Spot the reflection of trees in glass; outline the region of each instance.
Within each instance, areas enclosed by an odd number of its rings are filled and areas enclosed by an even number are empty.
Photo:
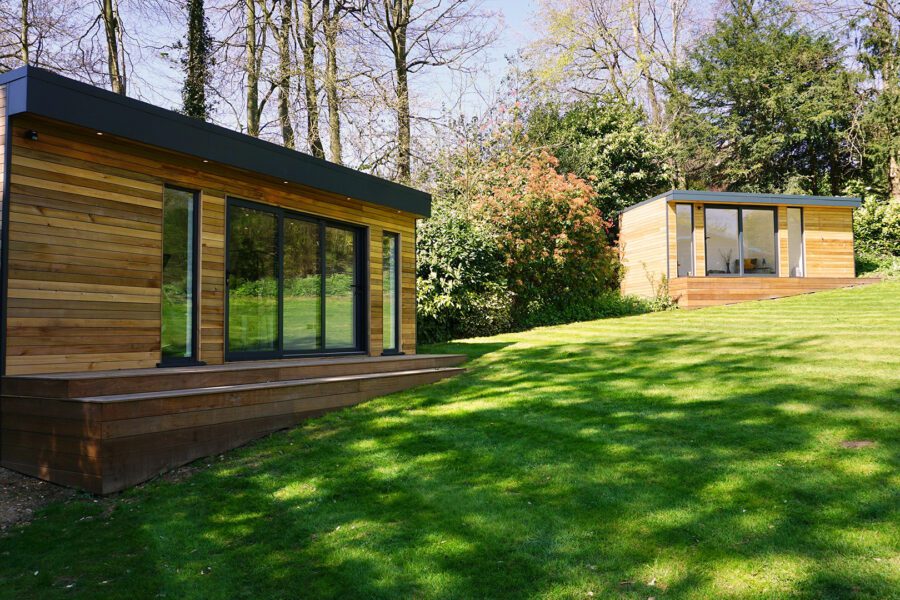
[[[163,249],[161,351],[164,358],[188,357],[192,354],[193,278],[194,193],[166,187],[163,204]]]
[[[386,234],[383,239],[382,258],[382,263],[383,317],[382,321],[383,327],[383,348],[387,350],[396,349],[395,323],[396,315],[396,287],[397,265],[397,237],[392,234]]]
[[[274,279],[276,262],[276,216],[270,213],[241,207],[231,207],[229,226],[229,275],[232,287],[236,287],[246,283],[260,281],[267,277]]]

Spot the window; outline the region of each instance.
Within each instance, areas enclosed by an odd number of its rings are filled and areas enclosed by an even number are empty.
[[[803,229],[803,215],[802,208],[794,207],[789,207],[787,210],[787,225],[788,235],[789,277],[804,277],[804,252]]]
[[[226,257],[228,266],[227,277],[226,358],[231,360],[363,351],[365,343],[365,265],[361,251],[362,229],[270,206],[229,198],[227,213]]]
[[[385,233],[383,238],[382,259],[382,289],[383,293],[382,314],[383,338],[383,348],[385,352],[398,351],[399,332],[399,238],[397,234]]]
[[[754,209],[742,208],[741,212],[742,216],[742,251],[743,273],[749,275],[775,275],[776,269],[775,211],[770,209]]]
[[[196,270],[198,243],[197,219],[198,193],[167,186],[164,191],[163,204],[163,233],[162,242],[163,258],[161,313],[161,363],[170,364],[195,362],[195,335],[197,315],[197,289]]]
[[[676,212],[676,231],[677,253],[677,277],[685,277],[693,275],[693,217],[692,206],[688,204],[677,204],[675,208]]]
[[[776,213],[775,208],[720,207],[707,207],[705,211],[706,239],[706,274],[712,276],[777,276]]]

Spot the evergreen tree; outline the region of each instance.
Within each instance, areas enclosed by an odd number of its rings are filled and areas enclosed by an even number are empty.
[[[863,119],[866,141],[865,152],[869,183],[877,190],[887,193],[893,202],[900,203],[900,16],[895,5],[887,0],[875,0],[868,4],[861,31],[860,61],[874,82],[868,89],[870,96]]]
[[[545,147],[559,160],[558,169],[564,173],[571,173],[589,182],[595,193],[594,202],[605,218],[611,219],[624,208],[653,196],[668,188],[670,183],[665,164],[665,153],[662,145],[647,125],[646,115],[640,107],[612,96],[606,96],[598,100],[588,100],[576,102],[563,108],[545,103],[529,115],[528,130],[530,142]]]
[[[679,116],[673,122],[673,138],[679,141],[674,150],[689,186],[741,191],[840,194],[855,169],[848,140],[852,114],[856,106],[856,78],[843,64],[841,48],[828,36],[815,34],[797,24],[780,2],[736,0],[730,11],[717,23],[712,34],[700,42],[689,55],[685,65],[675,73],[671,94],[672,111]]]
[[[183,111],[185,115],[204,120],[208,120],[211,106],[207,93],[211,78],[213,40],[208,31],[208,26],[204,6],[204,0],[187,0],[188,26],[186,51],[181,61],[185,76],[182,92]]]

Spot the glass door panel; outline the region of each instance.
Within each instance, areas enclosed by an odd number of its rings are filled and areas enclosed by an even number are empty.
[[[705,212],[706,242],[706,263],[707,275],[740,275],[740,258],[738,209],[728,208],[707,208]]]
[[[236,354],[277,352],[279,348],[278,263],[278,216],[272,212],[231,204],[228,208],[227,286],[228,290],[228,352]]]
[[[676,212],[676,231],[677,253],[677,277],[685,277],[693,275],[693,220],[692,213],[693,209],[692,205],[686,204],[677,204],[675,208]]]
[[[307,351],[321,348],[322,311],[321,294],[322,296],[320,225],[316,222],[286,217],[283,226],[283,259],[284,263],[283,304],[283,322],[284,350],[289,351]]]
[[[355,295],[356,285],[356,236],[354,231],[332,226],[325,226],[325,348],[330,350],[339,349],[350,349],[356,347],[356,321],[354,317],[356,313]]]
[[[804,277],[803,254],[803,231],[802,208],[790,207],[787,210],[788,242],[789,266],[789,277]]]
[[[777,263],[776,254],[775,225],[775,211],[771,209],[757,209],[741,208],[742,222],[742,246],[743,274],[748,275],[775,275]]]
[[[163,200],[163,262],[162,285],[161,346],[162,362],[167,363],[185,362],[193,359],[195,354],[194,339],[196,309],[195,300],[196,282],[195,278],[196,262],[196,213],[197,197],[194,192],[166,187]]]

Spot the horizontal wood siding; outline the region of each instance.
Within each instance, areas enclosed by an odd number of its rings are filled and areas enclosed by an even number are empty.
[[[667,275],[667,232],[666,217],[667,206],[663,198],[627,211],[621,215],[619,241],[619,252],[625,270],[621,288],[624,294],[653,297],[661,279]]]
[[[669,292],[681,308],[700,308],[710,306],[731,304],[755,300],[771,299],[839,288],[878,283],[878,279],[823,277],[744,277],[736,278],[714,277],[681,277],[670,282]]]
[[[807,277],[855,277],[852,220],[852,208],[804,207],[803,214],[806,273]]]
[[[386,229],[400,234],[403,246],[401,265],[403,286],[402,342],[405,353],[415,352],[414,244],[415,215],[279,181],[238,170],[35,117],[19,115],[12,120],[14,136],[11,176],[10,303],[7,368],[9,374],[153,367],[160,358],[161,204],[165,183],[201,191],[201,230],[200,358],[212,365],[224,361],[224,281],[225,197],[234,196],[370,228],[370,245],[378,248],[377,268],[370,255],[371,277],[380,269],[380,239],[371,234]],[[381,349],[380,298],[372,304],[370,347]],[[38,141],[26,140],[23,133],[30,128],[40,132]]]

